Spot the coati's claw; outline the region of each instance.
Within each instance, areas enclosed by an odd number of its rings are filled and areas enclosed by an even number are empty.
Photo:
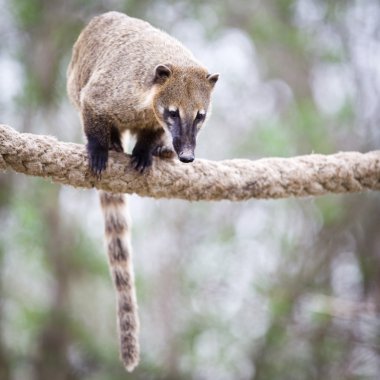
[[[148,152],[142,151],[144,152],[137,152],[133,151],[132,154],[132,165],[135,169],[141,173],[143,173],[147,168],[151,166],[152,162],[152,155]]]
[[[97,153],[90,156],[89,159],[89,164],[90,168],[94,175],[96,175],[99,179],[101,176],[102,172],[106,169],[108,157],[108,152],[106,151],[98,151]]]
[[[108,149],[103,148],[98,142],[93,139],[89,138],[88,141],[87,148],[89,160],[89,165],[90,169],[95,176],[99,179],[102,173],[106,168],[108,159]]]
[[[175,152],[168,146],[163,145],[159,145],[154,149],[152,154],[155,156],[162,158],[169,159],[174,157],[175,156]]]
[[[162,145],[158,145],[160,146],[155,147],[151,153],[149,150],[134,149],[132,153],[132,165],[135,169],[141,173],[143,173],[147,168],[151,166],[152,162],[152,157],[155,156],[163,158],[173,158],[175,155],[175,153],[170,147]]]

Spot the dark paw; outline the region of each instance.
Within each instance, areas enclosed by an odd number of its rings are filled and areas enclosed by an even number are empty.
[[[123,147],[120,141],[111,141],[110,147],[110,151],[111,150],[118,152],[124,152]]]
[[[152,162],[152,156],[151,152],[147,151],[139,151],[133,150],[132,155],[132,165],[135,169],[141,173],[143,173],[145,169],[151,166]]]
[[[90,169],[94,175],[98,178],[100,178],[102,173],[106,168],[108,159],[108,149],[103,147],[95,140],[89,139],[88,141],[87,148],[89,160],[89,165]]]
[[[154,150],[152,155],[157,156],[161,158],[169,159],[174,157],[175,156],[175,152],[169,147],[168,146],[160,145],[161,146],[157,146]]]

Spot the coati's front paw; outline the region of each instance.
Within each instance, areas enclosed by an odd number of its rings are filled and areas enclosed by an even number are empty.
[[[141,173],[143,173],[145,169],[151,166],[152,162],[152,154],[151,152],[147,150],[143,150],[133,149],[132,154],[132,165],[135,169]]]
[[[175,152],[168,146],[162,145],[160,145],[156,147],[155,148],[153,151],[153,155],[158,157],[167,159],[174,158],[175,156]]]
[[[106,169],[108,158],[108,149],[101,146],[98,141],[90,138],[89,137],[87,147],[89,162],[89,167],[92,172],[96,177],[100,178],[102,173]]]

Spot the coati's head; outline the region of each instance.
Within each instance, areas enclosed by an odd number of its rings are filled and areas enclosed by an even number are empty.
[[[171,136],[174,149],[177,154],[179,159],[183,162],[192,162],[194,159],[194,152],[196,144],[196,138],[199,131],[203,125],[208,113],[210,106],[210,99],[213,88],[218,79],[219,74],[210,74],[204,69],[200,67],[178,67],[168,64],[162,65],[155,67],[154,77],[155,93],[153,100],[153,108],[156,117],[167,133]]]

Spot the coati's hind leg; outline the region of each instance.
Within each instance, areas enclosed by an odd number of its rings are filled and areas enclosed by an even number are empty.
[[[120,131],[117,127],[113,126],[112,126],[110,130],[110,150],[113,150],[117,152],[124,152],[121,140],[121,135]]]

